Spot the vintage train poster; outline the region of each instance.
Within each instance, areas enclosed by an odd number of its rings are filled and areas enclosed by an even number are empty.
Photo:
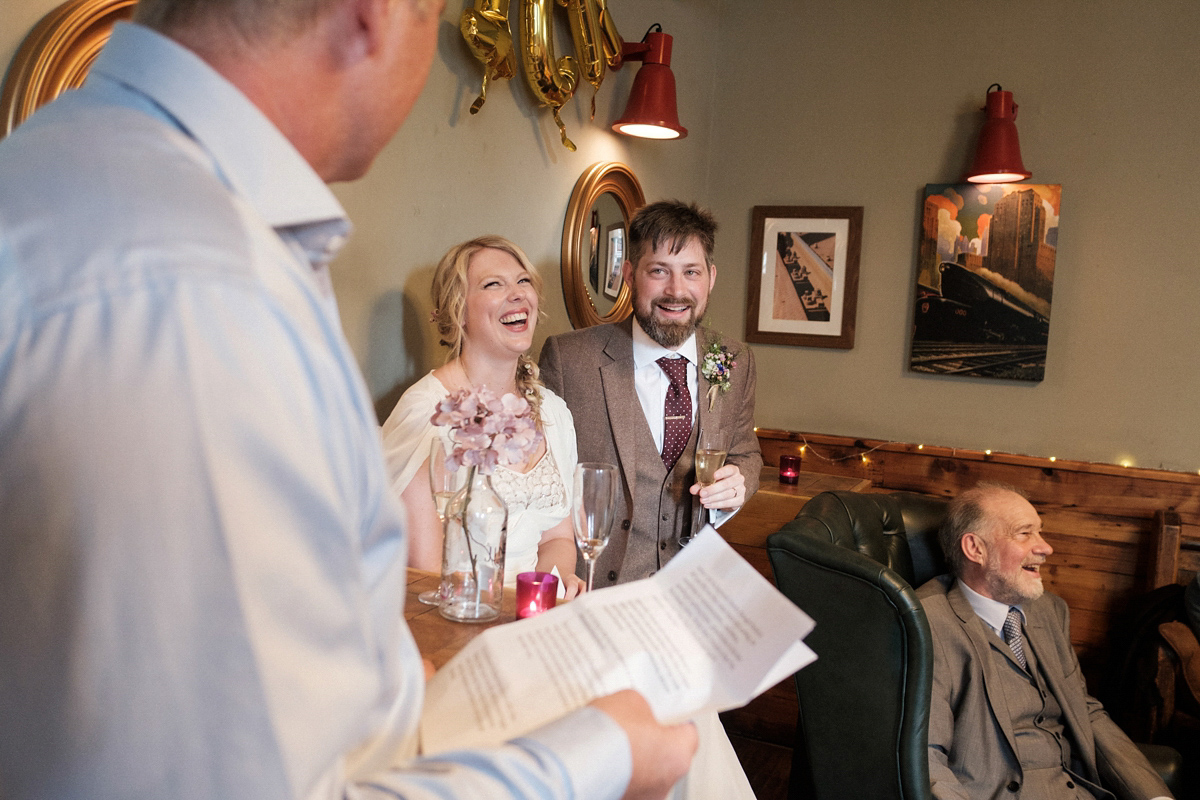
[[[1044,379],[1058,235],[1061,194],[1060,184],[927,184],[924,200],[918,258],[910,369],[926,373],[1036,381]]]

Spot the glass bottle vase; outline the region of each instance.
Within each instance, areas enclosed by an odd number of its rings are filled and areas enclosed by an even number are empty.
[[[496,618],[500,613],[503,596],[507,526],[507,509],[505,503],[492,487],[491,476],[481,472],[475,467],[469,467],[464,487],[450,501],[445,519],[442,570],[443,601],[439,607],[439,613],[448,619],[466,622],[485,622]]]

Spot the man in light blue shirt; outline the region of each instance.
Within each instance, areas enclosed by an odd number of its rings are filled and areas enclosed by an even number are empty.
[[[696,739],[693,729],[658,727],[639,695],[616,694],[505,747],[413,761],[423,685],[419,656],[402,618],[405,543],[401,510],[390,492],[372,405],[340,326],[327,270],[351,228],[325,181],[357,179],[400,125],[424,83],[434,52],[441,0],[141,0],[136,25],[119,25],[84,86],[37,113],[0,145],[0,682],[0,794],[8,800],[41,798],[654,797],[685,772]]]

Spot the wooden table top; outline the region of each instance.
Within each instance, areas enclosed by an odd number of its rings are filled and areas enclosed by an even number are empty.
[[[501,614],[497,619],[484,623],[466,623],[447,620],[438,613],[437,607],[421,603],[416,597],[423,591],[436,589],[440,579],[440,574],[413,569],[408,569],[404,615],[422,656],[432,662],[435,668],[441,668],[474,637],[489,627],[514,621],[516,604],[515,589],[505,589]]]

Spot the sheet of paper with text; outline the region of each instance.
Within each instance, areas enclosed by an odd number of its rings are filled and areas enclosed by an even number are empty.
[[[709,526],[661,571],[649,579],[595,591],[539,616],[488,629],[457,654],[429,683],[421,724],[422,752],[430,754],[456,748],[495,745],[528,732],[602,696],[628,687],[646,696],[658,719],[665,723],[681,722],[699,714],[739,707],[817,658],[802,641],[815,623],[747,563]]]

